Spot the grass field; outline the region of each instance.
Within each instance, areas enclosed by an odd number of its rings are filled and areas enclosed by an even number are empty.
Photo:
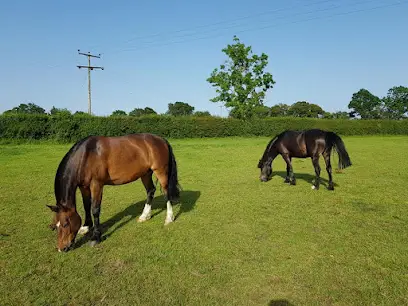
[[[269,139],[265,138],[247,138],[180,140],[171,140],[179,167],[180,181],[183,187],[182,202],[173,208],[177,218],[173,224],[164,227],[165,203],[158,188],[153,206],[153,218],[144,224],[136,221],[142,210],[146,197],[141,181],[116,187],[105,186],[101,217],[106,240],[93,249],[87,243],[65,254],[56,252],[56,233],[47,228],[52,214],[44,204],[54,204],[53,181],[57,165],[68,149],[69,145],[0,145],[0,305],[399,305],[408,304],[408,137],[343,137],[354,165],[340,173],[334,173],[335,192],[324,189],[327,175],[321,158],[323,184],[318,191],[310,189],[314,171],[310,160],[294,159],[294,169],[297,180],[297,186],[283,184],[285,165],[280,156],[274,163],[274,178],[268,183],[260,183],[257,163]],[[82,215],[82,202],[78,193],[79,209]]]

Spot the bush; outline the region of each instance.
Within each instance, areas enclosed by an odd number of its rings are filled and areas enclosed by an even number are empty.
[[[287,129],[292,129],[296,130],[314,128],[319,128],[333,131],[342,135],[408,134],[408,120],[359,120],[296,118],[289,117],[285,118],[277,118],[257,119],[246,121],[231,118],[201,117],[188,116],[184,117],[177,117],[162,115],[153,115],[138,117],[102,117],[69,115],[64,116],[6,114],[8,115],[0,115],[0,139],[53,140],[61,142],[74,142],[88,135],[97,135],[114,136],[132,133],[148,132],[168,138],[225,137],[232,136],[266,136],[271,137]]]

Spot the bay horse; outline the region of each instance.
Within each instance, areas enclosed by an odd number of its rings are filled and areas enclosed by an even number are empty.
[[[147,192],[147,199],[142,214],[138,219],[139,223],[151,218],[151,205],[156,189],[152,179],[153,172],[160,183],[167,202],[167,212],[164,225],[168,225],[174,220],[172,202],[179,199],[180,191],[180,186],[178,182],[177,163],[171,146],[167,140],[156,135],[147,133],[139,133],[115,137],[95,136],[89,136],[74,144],[62,159],[56,172],[54,183],[54,190],[56,202],[55,206],[46,205],[55,213],[53,223],[49,226],[58,231],[57,247],[59,251],[68,251],[72,246],[78,233],[84,234],[92,228],[91,244],[95,245],[101,241],[100,216],[102,196],[104,185],[122,185],[135,181],[140,178]],[[76,209],[76,191],[78,187],[81,191],[85,213],[85,223],[81,226],[82,220]],[[93,215],[94,225],[92,220]]]
[[[343,169],[352,165],[349,155],[340,136],[333,132],[329,131],[324,131],[320,129],[310,129],[301,131],[287,130],[274,137],[268,144],[264,152],[262,157],[259,161],[258,166],[261,170],[260,179],[263,183],[270,180],[272,176],[272,162],[280,153],[287,165],[287,170],[286,177],[284,182],[292,185],[296,185],[296,180],[293,171],[292,163],[291,162],[292,158],[311,158],[315,170],[316,178],[314,185],[312,185],[312,189],[319,189],[320,181],[320,175],[321,169],[319,163],[319,158],[322,154],[325,161],[327,173],[329,177],[328,190],[334,190],[334,186],[332,178],[332,170],[330,158],[333,147],[338,154],[339,159],[338,164],[338,169]]]

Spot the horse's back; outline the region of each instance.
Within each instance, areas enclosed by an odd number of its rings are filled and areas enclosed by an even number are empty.
[[[296,137],[303,136],[307,138],[312,138],[324,136],[327,132],[321,129],[315,128],[311,129],[297,130],[287,130],[280,134],[283,137],[294,138]]]
[[[318,151],[322,150],[325,145],[325,138],[326,132],[320,129],[309,129],[305,130],[287,130],[280,135],[280,142],[281,146],[280,150],[284,153],[286,153],[293,157],[304,158],[309,157],[313,155]]]
[[[166,163],[168,159],[166,143],[162,138],[153,134],[143,133],[138,134],[130,134],[122,136],[109,137],[105,136],[93,136],[84,143],[86,147],[86,161],[85,165],[86,169],[85,180],[88,181],[95,179],[106,182],[106,184],[124,184],[135,180],[146,174],[150,169],[159,167]]]
[[[120,136],[109,137],[103,136],[98,136],[98,139],[105,148],[109,150],[111,154],[116,153],[123,153],[127,152],[130,154],[143,150],[144,151],[161,151],[166,149],[167,145],[165,140],[159,136],[153,134],[147,133],[136,133]]]
[[[309,129],[304,131],[305,137],[307,139],[314,139],[325,138],[325,136],[327,133],[326,131],[319,129]]]
[[[289,156],[296,157],[303,157],[305,153],[305,148],[304,141],[302,137],[302,131],[290,130],[286,130],[278,136],[277,143],[278,151],[282,154],[289,154]]]
[[[133,144],[137,146],[143,147],[143,150],[149,154],[150,160],[149,162],[151,163],[153,168],[155,168],[156,164],[162,164],[168,162],[168,145],[166,141],[160,136],[148,133],[142,133],[138,134],[134,134],[126,135],[129,137],[129,141]],[[125,137],[126,140],[126,136]]]

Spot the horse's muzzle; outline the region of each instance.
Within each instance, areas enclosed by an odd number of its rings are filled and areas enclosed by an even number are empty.
[[[265,176],[261,176],[260,179],[261,182],[266,182],[270,180],[271,179]]]
[[[70,243],[70,244],[66,246],[62,249],[59,249],[58,247],[58,251],[61,252],[67,252],[73,248],[73,242]]]

